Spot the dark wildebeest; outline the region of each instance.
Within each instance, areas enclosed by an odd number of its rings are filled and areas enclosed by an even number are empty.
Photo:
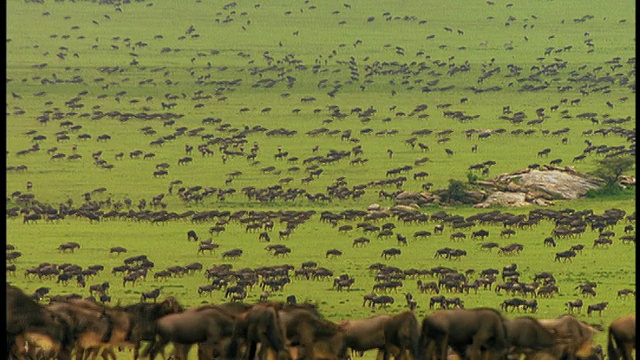
[[[79,249],[80,247],[80,245],[78,243],[74,242],[66,242],[62,244],[56,249],[60,252],[65,252],[68,250],[72,253],[73,253],[75,249]]]
[[[423,318],[421,336],[419,346],[419,359],[430,359],[434,358],[447,359],[447,350],[449,346],[459,354],[465,354],[467,359],[476,360],[483,358],[487,355],[493,355],[499,358],[505,356],[508,349],[507,333],[502,315],[496,310],[489,308],[476,308],[472,309],[455,309],[439,310]]]
[[[311,304],[303,303],[305,304],[289,304],[285,305],[278,312],[281,324],[285,330],[288,345],[293,358],[302,360],[323,359],[343,359],[346,354],[347,347],[345,343],[344,334],[340,329],[338,325],[328,320],[322,319],[315,306]]]
[[[563,259],[565,263],[568,260],[572,261],[572,258],[576,256],[577,255],[575,251],[571,250],[567,250],[569,251],[565,251],[556,253],[556,255],[554,261],[556,261],[560,262],[560,259]]]
[[[385,342],[384,333],[384,325],[387,320],[391,318],[391,315],[383,314],[363,319],[356,319],[342,320],[339,324],[340,329],[344,332],[346,346],[353,351],[361,352],[373,349],[384,349]]]
[[[591,317],[591,313],[597,311],[599,314],[599,316],[602,316],[602,310],[603,312],[606,308],[608,304],[608,302],[603,302],[595,304],[589,305],[588,304],[587,311],[587,315]]]
[[[576,308],[578,313],[581,313],[581,310],[583,306],[583,301],[580,299],[575,299],[577,300],[567,302],[567,308],[569,313],[573,313],[573,309]]]
[[[272,351],[276,353],[279,359],[291,359],[286,347],[284,330],[280,323],[278,311],[283,305],[279,303],[265,303],[253,305],[250,309],[240,315],[237,319],[232,338],[227,350],[227,357],[231,359],[255,359],[257,350],[258,343],[260,343],[259,359],[267,359],[268,352]],[[243,344],[247,347],[246,351],[242,352],[240,351]]]
[[[616,319],[608,326],[607,353],[609,360],[631,360],[634,358],[632,352],[636,347],[636,314],[621,317]]]
[[[174,343],[176,359],[185,360],[192,345],[197,343],[207,354],[207,358],[213,359],[216,352],[220,355],[226,352],[221,346],[225,339],[230,339],[233,334],[235,323],[235,316],[217,305],[206,305],[167,315],[157,320],[155,328],[156,336],[151,341],[143,356],[148,357],[153,360],[159,352],[163,350],[168,343]]]
[[[239,249],[233,249],[222,253],[222,258],[237,258],[241,256],[243,252],[243,250]]]
[[[148,299],[153,299],[154,303],[158,301],[157,300],[160,294],[161,289],[160,288],[156,288],[156,289],[146,292],[142,292],[141,297],[141,302],[145,302]]]
[[[39,304],[17,287],[6,284],[6,309],[7,359],[23,359],[25,350],[24,345],[25,341],[39,341],[44,344],[46,339],[45,350],[59,359],[70,360],[74,340],[72,336],[70,319],[54,312]]]
[[[189,230],[187,233],[187,240],[189,241],[193,240],[194,241],[198,241],[199,239],[195,231],[193,230]]]
[[[71,333],[75,341],[76,358],[82,358],[85,351],[88,355],[95,348],[99,349],[110,340],[113,330],[113,321],[104,307],[100,306],[97,308],[82,306],[77,303],[86,300],[74,300],[70,301],[61,301],[53,302],[46,306],[48,310],[70,320],[69,323]]]
[[[386,259],[393,257],[395,258],[396,256],[401,254],[401,250],[396,248],[392,248],[388,249],[382,250],[381,257],[383,257]]]
[[[416,358],[420,331],[419,322],[415,316],[410,310],[402,313],[394,315],[379,315],[364,319],[348,320],[343,320],[339,325],[342,330],[345,334],[345,339],[346,345],[354,351],[365,351],[373,349],[378,349],[380,355],[386,360],[392,355],[397,359],[404,359],[408,351],[412,358]]]

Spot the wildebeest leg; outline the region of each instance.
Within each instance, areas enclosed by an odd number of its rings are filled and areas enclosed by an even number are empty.
[[[188,354],[190,350],[192,345],[190,344],[184,344],[174,343],[174,353],[176,360],[188,360]]]

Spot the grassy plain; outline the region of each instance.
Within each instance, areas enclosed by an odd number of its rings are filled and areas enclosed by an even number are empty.
[[[485,178],[558,159],[582,172],[594,171],[598,154],[572,162],[586,148],[585,139],[597,145],[630,147],[633,143],[618,135],[583,135],[584,131],[616,127],[635,130],[635,2],[547,1],[514,2],[457,1],[311,2],[226,3],[215,1],[140,1],[115,6],[86,1],[33,3],[7,0],[7,101],[6,114],[7,166],[26,165],[27,172],[6,171],[7,209],[17,206],[14,192],[32,192],[38,201],[55,206],[72,198],[75,207],[84,202],[82,195],[104,186],[105,193],[91,193],[94,201],[148,200],[163,193],[167,212],[219,210],[364,210],[370,204],[394,205],[378,196],[378,190],[395,191],[395,187],[367,188],[362,198],[312,203],[302,196],[293,201],[251,202],[240,191],[246,186],[269,187],[286,177],[294,178],[285,188],[301,188],[312,194],[322,193],[341,176],[350,187],[386,178],[386,171],[428,156],[428,163],[414,167],[402,189],[417,192],[425,181],[412,180],[414,171],[427,171],[434,188],[447,187],[449,179],[467,180],[468,166],[493,159],[496,163]],[[331,291],[331,283],[296,280],[272,298],[282,300],[290,294],[319,303],[327,318],[334,321],[405,310],[404,292],[417,295],[419,317],[429,313],[429,295],[418,294],[414,280],[407,280],[390,308],[373,310],[362,308],[362,295],[370,293],[374,280],[367,266],[378,261],[406,269],[450,266],[460,270],[498,268],[515,262],[527,283],[537,272],[550,271],[557,277],[561,293],[550,299],[540,299],[539,317],[555,317],[566,312],[563,304],[580,296],[573,288],[585,279],[598,283],[597,296],[586,304],[609,300],[609,308],[599,317],[578,316],[586,321],[606,325],[618,316],[636,312],[633,299],[616,299],[616,290],[635,287],[635,245],[615,241],[609,249],[590,248],[598,233],[587,233],[581,239],[560,240],[558,249],[544,248],[542,242],[554,226],[549,221],[504,240],[498,236],[502,226],[481,226],[491,232],[488,241],[525,244],[524,253],[512,258],[481,252],[472,240],[451,244],[448,234],[411,242],[397,259],[382,260],[381,250],[396,246],[395,240],[374,240],[366,249],[351,248],[351,241],[362,233],[341,234],[315,216],[296,230],[289,240],[277,240],[278,223],[271,238],[292,248],[289,258],[277,259],[267,253],[255,234],[232,222],[215,240],[221,247],[214,255],[196,255],[197,246],[184,239],[191,228],[204,237],[211,225],[172,220],[163,225],[114,219],[94,224],[70,216],[57,223],[23,224],[21,218],[7,218],[7,241],[21,251],[17,274],[7,280],[29,292],[48,285],[54,294],[77,292],[87,296],[88,290],[22,277],[25,269],[44,262],[117,267],[123,260],[107,253],[111,246],[124,246],[130,255],[147,254],[158,270],[197,261],[206,266],[223,263],[219,253],[238,246],[246,253],[232,264],[236,269],[286,263],[298,267],[303,261],[314,260],[338,274],[346,273],[357,279],[352,291]],[[111,297],[122,303],[139,301],[140,293],[161,286],[163,295],[175,295],[188,306],[224,301],[223,293],[198,298],[196,288],[207,283],[201,274],[157,283],[150,279],[126,289],[108,269],[90,283],[112,282]],[[226,139],[254,126],[298,131],[294,136],[267,136],[264,131],[247,134],[246,152],[256,141],[260,148],[255,166],[243,156],[231,157],[224,164],[217,144],[208,146],[215,154],[204,158],[195,150],[191,165],[177,166],[188,145],[206,144],[203,134]],[[351,166],[348,159],[324,165],[321,177],[305,185],[300,180],[307,176],[302,160],[332,150],[348,151],[361,144],[366,165]],[[556,202],[555,209],[593,209],[597,215],[612,207],[634,212],[635,190],[618,197]],[[168,192],[170,181],[181,180],[185,188],[196,186],[238,190],[221,201],[212,196],[197,204],[188,204]],[[477,294],[459,294],[467,307],[498,306],[508,296],[482,290]],[[162,120],[121,119],[98,115],[115,111],[122,113],[171,113],[184,115],[167,127]],[[470,255],[456,262],[433,259],[434,251],[445,246],[464,248]],[[587,249],[571,263],[553,262],[554,253],[582,242]],[[149,142],[174,133],[180,127],[205,129],[196,136],[182,135],[155,148]],[[428,214],[442,210],[467,217],[484,209],[430,206],[421,210]],[[434,133],[417,139],[431,148],[427,153],[406,144],[414,130],[429,129]],[[486,140],[465,138],[466,129],[506,129]],[[418,230],[432,230],[434,225],[397,224],[396,232],[409,236]],[[69,240],[82,244],[75,254],[59,254],[55,247]],[[463,122],[443,116],[449,110],[479,117]],[[273,159],[279,148],[300,159],[297,163]],[[522,111],[527,117],[520,125],[500,117]],[[153,177],[157,163],[170,163],[167,177]],[[91,155],[97,153],[115,168],[109,170],[95,165]],[[156,154],[152,159],[130,159],[128,153],[135,150]],[[51,159],[53,153],[74,154],[73,145],[81,160]],[[325,259],[324,252],[334,247],[345,252],[339,259]],[[321,128],[335,130],[333,135],[309,136],[306,132]],[[366,119],[351,109],[371,107],[377,111]],[[543,107],[546,115],[541,125],[527,125]],[[452,129],[449,142],[439,143],[436,132]],[[427,104],[426,117],[411,114],[420,104]],[[66,120],[82,126],[77,132],[59,125]],[[341,134],[348,129],[359,142],[341,140]],[[563,136],[542,135],[565,127],[571,130]],[[77,96],[82,107],[72,109],[66,103]],[[495,68],[501,69],[480,83],[480,76]],[[544,148],[552,149],[548,159],[536,156]],[[247,301],[257,300],[260,290],[253,289]],[[528,213],[530,209],[505,209],[501,212]],[[17,155],[38,143],[41,150]],[[217,124],[202,124],[203,118],[220,119]],[[332,116],[332,106],[338,106],[343,117]],[[112,137],[104,143],[95,139],[105,133]],[[143,135],[145,125],[156,131],[154,135]],[[537,130],[531,135],[512,133],[518,130]],[[228,184],[229,172],[242,172]],[[69,135],[69,141],[55,141],[58,135]],[[276,169],[268,174],[260,170],[269,165]],[[90,140],[77,139],[80,134],[91,134]],[[526,86],[546,86],[531,92]],[[623,223],[613,229],[621,236]],[[176,103],[165,111],[162,103]],[[596,339],[604,345],[604,332]],[[477,154],[469,149],[478,143]],[[32,140],[42,134],[47,140]],[[507,105],[513,113],[502,113]]]

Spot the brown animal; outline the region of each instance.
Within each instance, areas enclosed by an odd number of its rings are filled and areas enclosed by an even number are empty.
[[[489,308],[476,308],[472,309],[449,309],[436,311],[424,318],[422,324],[422,330],[419,345],[419,359],[430,359],[434,357],[444,360],[447,356],[447,350],[450,346],[457,354],[466,354],[469,360],[478,360],[487,356],[495,356],[499,358],[505,355],[508,349],[507,335],[502,315],[496,310]]]
[[[617,360],[621,359],[626,360],[630,360],[634,359],[632,353],[636,348],[636,314],[625,316],[616,319],[608,326],[607,353],[609,360]]]
[[[555,334],[556,339],[555,352],[562,354],[562,358],[570,359],[583,358],[593,355],[594,349],[593,339],[597,330],[585,323],[578,320],[573,315],[563,315],[555,319],[538,319],[539,323],[548,330]]]

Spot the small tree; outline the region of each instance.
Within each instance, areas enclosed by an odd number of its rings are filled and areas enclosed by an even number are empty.
[[[608,187],[617,185],[622,175],[632,170],[635,165],[635,158],[628,156],[613,156],[615,157],[605,158],[597,161],[598,166],[592,173],[593,175],[603,179]]]
[[[447,201],[449,202],[452,200],[454,200],[462,202],[464,198],[466,188],[467,188],[466,184],[460,180],[450,179],[449,182],[449,186],[447,189]]]

